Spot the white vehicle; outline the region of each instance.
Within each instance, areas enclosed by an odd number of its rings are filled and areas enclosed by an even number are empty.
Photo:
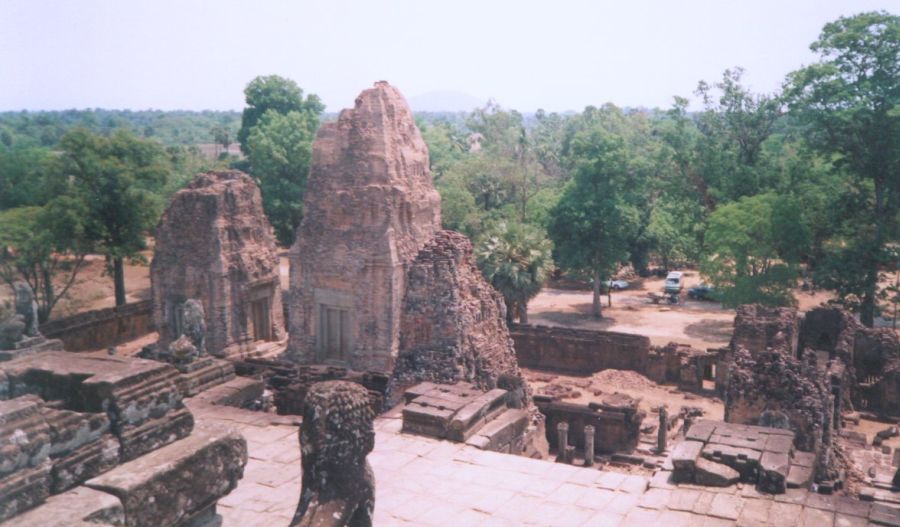
[[[668,294],[680,294],[683,288],[683,272],[674,271],[667,274],[663,291]]]

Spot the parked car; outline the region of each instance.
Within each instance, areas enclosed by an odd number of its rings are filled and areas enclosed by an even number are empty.
[[[715,288],[705,283],[701,283],[694,287],[689,288],[688,293],[689,298],[700,300],[714,300]]]
[[[602,284],[608,289],[613,290],[620,290],[628,288],[630,284],[624,280],[608,280]]]
[[[671,271],[666,278],[664,288],[664,292],[668,294],[680,294],[683,288],[683,272]]]

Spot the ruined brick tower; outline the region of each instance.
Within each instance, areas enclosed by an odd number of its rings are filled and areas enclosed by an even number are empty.
[[[360,93],[354,108],[342,110],[337,122],[322,124],[313,146],[313,159],[307,186],[303,221],[291,252],[290,338],[288,354],[302,363],[339,363],[357,369],[391,370],[399,350],[399,335],[407,266],[441,226],[440,199],[432,184],[427,149],[405,100],[398,90],[383,81]]]
[[[206,321],[206,351],[217,356],[235,356],[255,350],[254,342],[282,340],[285,336],[277,251],[272,230],[263,211],[260,190],[250,177],[238,170],[200,174],[185,188],[175,194],[157,226],[155,254],[150,269],[155,322],[161,347],[166,347],[181,335],[185,301],[195,298],[202,303]]]

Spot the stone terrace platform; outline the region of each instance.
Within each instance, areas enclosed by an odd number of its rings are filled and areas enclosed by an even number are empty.
[[[376,476],[375,526],[503,526],[532,525],[622,527],[626,526],[705,527],[732,526],[851,527],[867,525],[900,526],[900,511],[853,500],[820,495],[794,489],[777,496],[759,494],[750,484],[716,489],[686,485],[676,486],[638,476],[592,470],[481,450],[466,445],[400,433],[401,419],[396,411],[376,419],[376,448],[368,457]],[[224,518],[224,527],[287,526],[299,498],[301,475],[295,419],[187,401],[198,422],[219,422],[237,427],[247,438],[250,459],[237,489],[219,501],[219,512]]]

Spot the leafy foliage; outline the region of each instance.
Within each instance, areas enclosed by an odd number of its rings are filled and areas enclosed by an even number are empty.
[[[748,303],[760,303],[768,305],[786,305],[794,303],[790,289],[796,285],[796,265],[808,241],[808,233],[799,218],[799,210],[791,199],[769,193],[745,198],[718,208],[710,217],[706,236],[707,256],[701,265],[701,272],[708,277],[719,292],[724,304],[732,306]]]
[[[787,92],[792,110],[806,125],[806,136],[812,144],[859,180],[856,190],[862,194],[866,203],[844,219],[855,235],[836,244],[840,248],[827,252],[833,260],[825,267],[835,271],[850,260],[859,261],[854,266],[866,276],[861,282],[857,276],[841,272],[827,272],[828,282],[839,289],[841,298],[859,298],[846,304],[860,309],[862,323],[872,326],[880,293],[879,278],[882,266],[891,263],[887,241],[897,239],[900,186],[900,103],[900,17],[883,12],[869,12],[850,17],[843,17],[826,25],[811,49],[820,55],[819,62],[792,73]]]
[[[545,233],[531,226],[500,223],[482,237],[477,244],[476,255],[478,265],[486,279],[503,295],[507,306],[507,317],[510,322],[517,316],[521,323],[527,323],[527,303],[540,291],[553,268],[552,246]]]
[[[146,233],[154,226],[162,208],[160,194],[170,174],[170,168],[163,150],[157,143],[136,137],[124,131],[118,131],[108,137],[97,135],[82,129],[76,129],[67,133],[59,143],[64,153],[60,158],[62,169],[59,173],[69,180],[68,196],[84,205],[84,239],[100,253],[106,256],[114,274],[116,305],[123,305],[125,300],[123,259],[141,260],[140,251],[146,248]]]
[[[63,195],[46,206],[19,207],[0,212],[0,278],[11,287],[17,280],[23,280],[33,289],[38,307],[39,322],[46,321],[59,300],[64,297],[74,281],[86,254],[92,248],[85,244],[83,219],[85,215],[84,203]]]

